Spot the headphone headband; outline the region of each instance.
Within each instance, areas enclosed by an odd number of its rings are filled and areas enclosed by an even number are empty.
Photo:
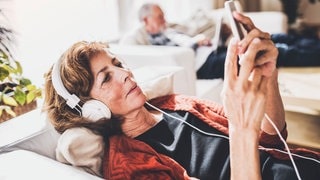
[[[52,83],[54,88],[58,94],[66,100],[66,104],[71,108],[73,109],[77,106],[81,99],[74,94],[70,94],[64,86],[61,79],[60,72],[61,65],[62,59],[59,59],[54,65],[52,71]]]
[[[85,117],[93,121],[96,121],[102,118],[111,118],[111,112],[109,108],[102,102],[98,100],[90,100],[86,102],[82,106],[78,103],[80,102],[80,98],[74,94],[70,94],[63,84],[60,74],[60,72],[62,61],[60,58],[53,66],[51,77],[53,86],[57,93],[59,95],[66,100],[66,104],[71,108],[77,111],[80,115],[81,116]]]

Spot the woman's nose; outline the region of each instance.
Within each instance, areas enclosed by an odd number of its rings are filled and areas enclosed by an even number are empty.
[[[124,82],[123,83],[130,79],[132,79],[130,78],[134,76],[133,75],[131,71],[129,69],[119,68],[119,74],[120,74],[119,78],[120,82]]]

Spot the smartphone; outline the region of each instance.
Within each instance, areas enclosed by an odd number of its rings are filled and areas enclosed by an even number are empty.
[[[224,3],[225,8],[230,24],[231,29],[233,34],[238,40],[242,40],[244,38],[244,34],[241,26],[242,26],[233,16],[233,12],[237,10],[235,6],[235,4],[233,0],[229,0]]]

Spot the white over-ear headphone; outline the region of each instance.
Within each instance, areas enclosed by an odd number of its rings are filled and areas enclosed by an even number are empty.
[[[54,88],[58,94],[59,95],[66,100],[66,104],[71,108],[74,109],[79,112],[79,114],[93,121],[96,121],[102,118],[111,118],[111,112],[107,106],[102,102],[98,100],[90,100],[86,102],[81,106],[80,104],[79,106],[80,98],[74,94],[70,94],[63,84],[60,74],[61,60],[60,58],[54,65],[52,71],[52,83]]]

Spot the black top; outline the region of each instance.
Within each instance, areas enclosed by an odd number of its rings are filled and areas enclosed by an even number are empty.
[[[159,153],[165,154],[175,160],[186,169],[189,176],[200,178],[201,180],[210,179],[230,179],[229,145],[228,139],[215,136],[206,135],[171,117],[167,115],[164,115],[162,120],[155,126],[139,136],[135,138],[148,144],[152,147]],[[284,161],[276,160],[264,151],[260,151],[260,157],[263,179],[268,179],[275,176],[279,179],[297,179],[290,161]],[[189,123],[206,132],[216,134],[223,135],[222,133],[211,127],[190,113],[182,111],[165,111],[168,113]],[[319,164],[313,168],[320,170],[320,166]],[[305,166],[305,164],[313,164],[310,161],[300,166]],[[319,176],[314,174],[310,177],[320,177]]]

